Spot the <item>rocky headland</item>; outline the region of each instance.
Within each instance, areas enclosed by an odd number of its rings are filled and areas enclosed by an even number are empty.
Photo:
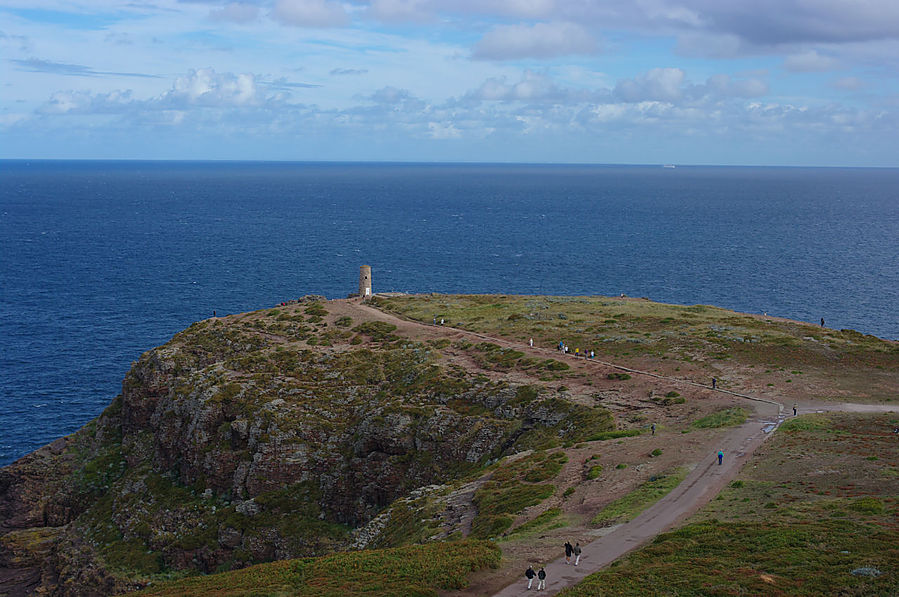
[[[186,572],[210,573],[267,561],[320,555],[366,544],[391,545],[383,513],[394,502],[466,477],[497,458],[531,448],[585,439],[591,434],[615,428],[609,413],[524,384],[495,379],[447,362],[440,350],[443,342],[416,340],[394,334],[397,326],[377,320],[361,321],[338,313],[314,296],[286,307],[197,322],[165,344],[144,354],[123,379],[122,392],[99,417],[74,434],[30,454],[0,471],[0,559],[11,595],[33,591],[55,595],[113,594],[139,588],[150,580]],[[549,373],[569,366],[549,359],[535,367]],[[364,526],[381,513],[380,526]],[[439,524],[427,532],[440,534]]]
[[[728,391],[752,392],[763,400],[891,400],[899,370],[898,345],[848,330],[837,331],[780,319],[739,314],[711,307],[661,305],[638,299],[424,295],[375,298],[371,303],[309,297],[270,309],[197,322],[133,364],[111,406],[82,429],[0,469],[0,595],[113,595],[188,576],[238,570],[257,563],[309,558],[353,550],[416,545],[463,538],[482,539],[524,536],[565,526],[587,525],[600,507],[701,457],[721,427],[746,418]],[[577,348],[595,350],[597,360],[577,359],[554,350],[560,338]],[[478,564],[463,563],[467,570],[498,563],[498,549],[478,546]],[[650,422],[665,430],[664,449],[655,448]],[[435,586],[459,588],[456,578]],[[597,447],[603,442],[604,463],[599,465]],[[525,550],[512,558],[533,561]]]

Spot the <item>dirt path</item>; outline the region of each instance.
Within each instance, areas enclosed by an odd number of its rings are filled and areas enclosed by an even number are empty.
[[[597,540],[582,546],[583,552],[579,566],[567,565],[563,556],[545,565],[547,575],[546,594],[551,596],[564,588],[579,583],[586,576],[603,568],[627,553],[647,543],[657,535],[672,528],[693,514],[715,496],[734,478],[753,452],[770,434],[763,429],[771,430],[782,418],[774,405],[766,405],[767,413],[758,413],[741,426],[734,429],[721,439],[720,448],[726,455],[720,467],[713,452],[693,469],[684,481],[667,495],[629,522],[619,525]],[[498,597],[508,597],[527,594],[526,582],[517,582],[494,594]]]
[[[716,496],[739,472],[752,454],[792,412],[792,404],[786,413],[783,403],[717,388],[718,392],[754,402],[755,412],[744,424],[719,437],[715,446],[674,490],[629,522],[601,531],[603,536],[582,546],[583,552],[579,566],[567,565],[563,555],[545,565],[547,579],[545,595],[553,595],[566,587],[575,585],[588,575],[603,568],[627,553],[647,543],[656,536],[680,524]],[[475,338],[546,358],[558,358],[559,354],[553,350],[523,345],[517,342],[459,329],[430,325],[404,319],[352,300],[340,301],[348,311],[364,312],[368,318],[395,324],[400,332],[419,337],[464,337]],[[899,406],[838,403],[818,403],[805,401],[796,404],[799,414],[832,411],[863,412],[899,412]],[[709,388],[694,382],[633,369],[600,360],[578,361],[588,367],[607,367],[660,379],[671,383]],[[522,570],[520,580],[495,593],[495,597],[510,597],[529,594]],[[715,453],[719,449],[725,452],[723,463],[719,466]],[[475,586],[464,594],[479,594]]]

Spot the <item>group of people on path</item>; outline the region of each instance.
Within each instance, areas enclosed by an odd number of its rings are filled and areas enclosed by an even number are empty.
[[[540,567],[539,571],[535,572],[532,566],[529,566],[525,573],[528,582],[527,589],[531,590],[534,577],[538,580],[537,590],[545,589],[546,583],[546,572],[544,567]],[[565,561],[566,565],[571,564],[571,559],[574,555],[574,565],[578,566],[582,551],[578,541],[573,547],[570,542],[566,541],[564,545],[565,555]]]
[[[595,352],[592,350],[583,350],[583,351],[579,348],[575,348],[572,352],[569,346],[560,340],[559,344],[557,346],[557,350],[562,353],[567,355],[571,354],[576,358],[595,359]]]

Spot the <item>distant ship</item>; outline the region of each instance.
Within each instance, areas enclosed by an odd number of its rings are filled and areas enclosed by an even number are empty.
[[[663,168],[673,169],[677,167],[676,166],[672,164],[666,164],[662,166],[664,167]]]

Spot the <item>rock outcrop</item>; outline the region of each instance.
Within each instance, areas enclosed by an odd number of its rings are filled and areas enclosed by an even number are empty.
[[[122,392],[102,415],[77,432],[25,457],[0,472],[0,594],[102,595],[133,590],[170,571],[195,570],[206,573],[276,559],[317,555],[351,546],[351,531],[369,522],[395,501],[431,484],[448,483],[483,466],[488,460],[547,439],[575,441],[612,425],[607,412],[538,393],[534,387],[509,384],[444,365],[436,347],[395,336],[392,327],[373,321],[350,328],[351,322],[328,315],[327,303],[303,302],[274,310],[196,323],[165,345],[145,353],[126,375]]]

